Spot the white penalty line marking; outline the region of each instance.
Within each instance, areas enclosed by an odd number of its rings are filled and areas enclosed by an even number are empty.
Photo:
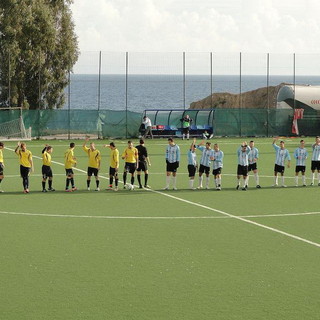
[[[270,231],[280,234],[299,241],[315,246],[320,248],[320,244],[303,238],[268,226],[252,221],[240,216],[236,216],[228,213],[221,210],[216,209],[203,205],[180,198],[174,196],[166,193],[150,189],[144,189],[150,192],[162,195],[182,202],[190,204],[190,205],[200,207],[204,209],[222,214],[224,216],[238,220]],[[55,161],[51,162],[59,165],[64,166],[63,164]],[[73,168],[76,170],[86,173],[87,172],[81,169],[75,168]],[[41,160],[41,158],[37,156],[34,157]],[[10,150],[13,151],[15,150],[7,148]],[[109,179],[105,177],[104,177],[102,178]]]

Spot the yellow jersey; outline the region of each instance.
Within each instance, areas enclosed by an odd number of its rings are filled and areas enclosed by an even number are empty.
[[[93,151],[89,148],[85,146],[83,146],[83,150],[88,154],[89,158],[88,168],[89,167],[99,169],[100,167],[101,156],[100,151],[96,149]]]
[[[124,158],[125,162],[130,163],[136,163],[138,158],[138,150],[134,147],[130,148],[126,148],[123,153],[122,156]]]
[[[2,149],[0,149],[0,163],[4,163],[3,154]]]
[[[66,151],[64,156],[65,160],[65,169],[71,169],[76,163],[75,159],[74,158],[74,153],[73,149],[68,148]]]
[[[110,159],[110,167],[113,168],[119,168],[119,151],[117,149],[113,149],[113,151],[111,148]]]
[[[43,165],[47,166],[51,166],[51,154],[45,151],[44,153],[43,151],[42,157],[43,161]]]
[[[24,166],[25,167],[31,168],[32,155],[31,151],[27,150],[23,151],[21,150],[17,150],[16,153],[19,157],[19,161],[20,165]]]

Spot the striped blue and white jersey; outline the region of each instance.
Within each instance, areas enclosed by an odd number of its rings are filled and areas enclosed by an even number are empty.
[[[257,162],[258,161],[254,160],[259,158],[259,152],[257,148],[253,147],[250,151],[248,156],[249,162],[249,164],[253,164]]]
[[[197,163],[196,158],[196,152],[192,152],[190,149],[188,152],[188,165],[191,165],[196,166]]]
[[[201,159],[200,160],[200,164],[207,167],[210,167],[211,162],[210,158],[214,157],[213,156],[213,151],[212,149],[208,149],[204,146],[197,146],[195,147],[201,151],[202,151]]]
[[[240,146],[237,151],[238,159],[238,164],[242,166],[248,166],[249,162],[249,154],[251,150],[251,149],[248,145],[244,152],[242,151],[242,147]]]
[[[285,166],[285,160],[291,160],[290,154],[289,153],[287,149],[283,149],[275,144],[273,144],[273,146],[276,152],[276,157],[275,164],[279,165],[280,166]]]
[[[312,161],[320,161],[320,145],[314,144],[312,147],[313,151],[312,156]]]
[[[174,163],[178,161],[180,161],[180,149],[178,145],[174,144],[173,146],[169,145],[167,146],[166,151],[166,161],[167,159],[169,163]]]
[[[224,167],[223,166],[223,159],[224,155],[223,151],[219,150],[219,151],[212,150],[214,151],[214,156],[213,154],[214,158],[213,165],[213,170],[220,168]]]
[[[296,165],[299,166],[306,166],[306,160],[308,156],[308,152],[307,152],[306,148],[302,148],[298,147],[294,152],[294,157],[296,160]]]

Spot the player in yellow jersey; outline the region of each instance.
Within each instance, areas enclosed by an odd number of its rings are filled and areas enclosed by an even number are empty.
[[[118,179],[119,159],[119,152],[114,143],[115,142],[111,142],[110,145],[104,145],[104,147],[107,147],[111,149],[110,158],[109,177],[109,189],[112,189],[113,185],[113,179],[115,179],[115,186],[114,191],[118,191]]]
[[[19,158],[20,168],[20,172],[22,179],[24,191],[22,192],[26,193],[29,193],[29,179],[30,171],[33,172],[34,170],[33,162],[32,158],[32,154],[27,148],[26,144],[18,142],[18,144],[15,150],[16,155],[17,154]]]
[[[75,187],[74,180],[74,173],[72,168],[76,166],[76,158],[74,157],[74,153],[75,143],[72,142],[71,144],[70,142],[70,146],[66,151],[64,155],[65,161],[65,169],[67,178],[66,179],[66,186],[65,191],[68,192],[76,191],[78,189]],[[70,190],[69,188],[70,182],[72,187]]]
[[[138,151],[133,145],[132,141],[128,141],[128,146],[124,151],[121,158],[125,160],[125,165],[124,169],[123,178],[124,188],[126,184],[127,175],[128,171],[131,175],[131,184],[134,185],[135,172],[138,167]]]
[[[101,154],[100,151],[95,148],[95,145],[93,141],[92,143],[91,141],[89,149],[86,145],[86,144],[89,140],[89,138],[86,138],[84,143],[83,145],[83,149],[87,154],[89,158],[89,160],[87,172],[87,190],[90,190],[91,176],[94,175],[95,177],[96,183],[96,187],[95,191],[100,191],[99,184],[99,178],[98,174],[100,169],[101,158]]]
[[[0,185],[1,183],[4,178],[4,164],[3,151],[2,151],[4,148],[4,143],[2,142],[0,142]],[[0,189],[0,193],[1,193],[4,191]]]
[[[53,148],[47,144],[46,144],[43,150],[42,151],[42,157],[43,161],[42,170],[42,192],[47,192],[46,187],[45,189],[46,183],[47,178],[48,180],[48,190],[51,191],[56,191],[54,190],[56,189],[52,188],[52,184],[53,176],[51,166],[51,153],[53,152]]]

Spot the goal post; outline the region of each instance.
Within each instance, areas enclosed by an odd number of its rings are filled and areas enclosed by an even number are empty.
[[[22,108],[0,108],[0,141],[13,140],[31,140],[31,127],[27,129],[25,127],[22,115]]]

